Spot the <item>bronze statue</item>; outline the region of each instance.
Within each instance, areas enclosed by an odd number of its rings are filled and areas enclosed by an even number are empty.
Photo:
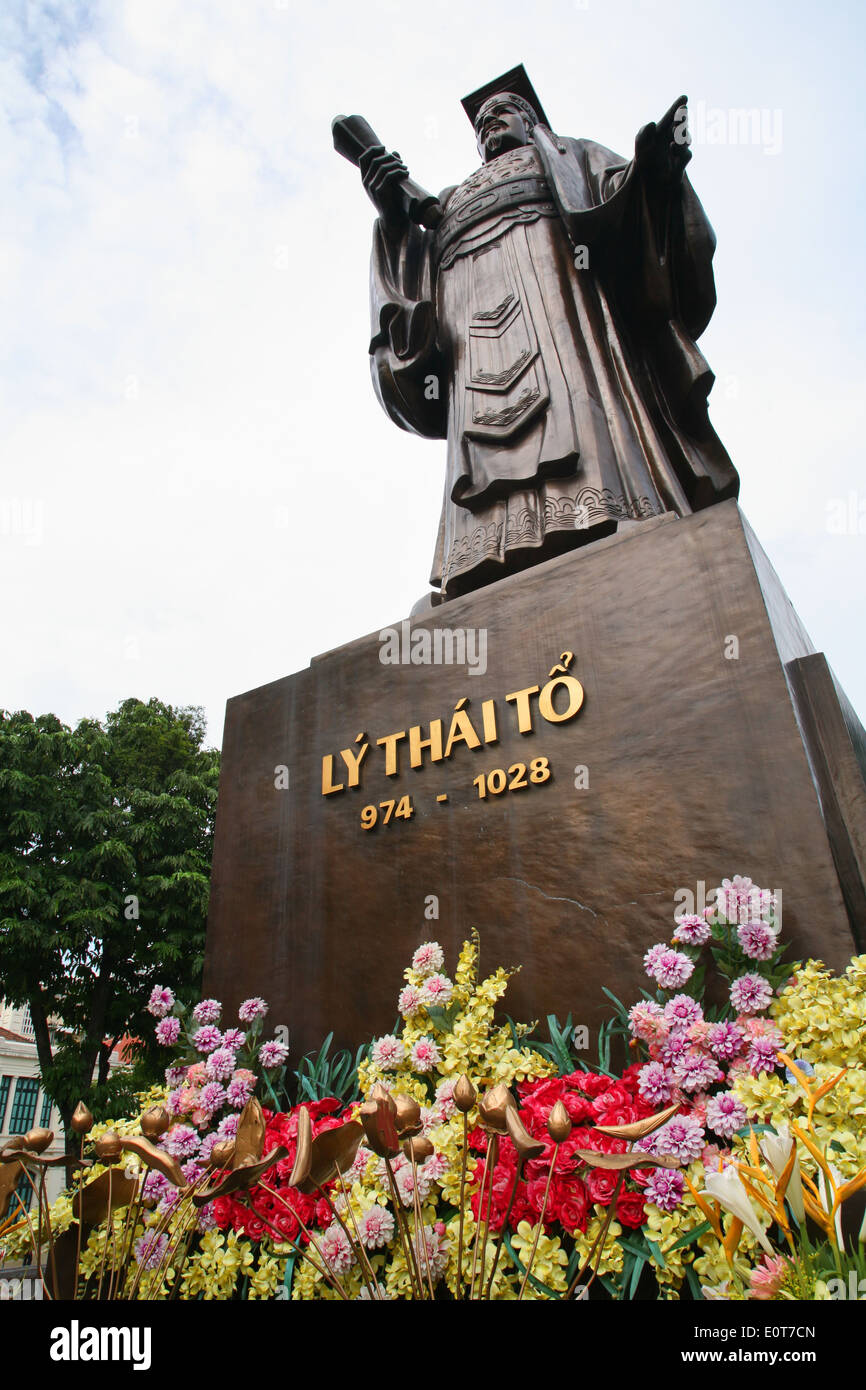
[[[684,96],[662,118],[639,131],[630,163],[596,143],[554,135],[522,65],[464,99],[484,165],[474,174],[434,198],[412,181],[398,154],[388,153],[361,117],[339,118],[334,122],[335,146],[360,166],[364,186],[378,210],[371,266],[372,375],[382,407],[404,430],[449,441],[445,496],[431,583],[449,598],[643,519],[668,512],[684,515],[737,494],[739,478],[708,419],[707,399],[714,377],[696,344],[716,305],[711,262],[716,238],[683,170],[690,157]]]

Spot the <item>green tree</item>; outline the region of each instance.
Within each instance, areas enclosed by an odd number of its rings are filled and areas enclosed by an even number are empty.
[[[0,993],[15,1005],[29,1004],[44,1087],[57,1104],[65,1127],[79,1098],[99,1115],[118,1102],[129,1083],[120,1073],[109,1079],[109,1057],[117,1041],[127,1035],[140,1040],[141,1057],[153,1059],[153,1019],[145,1009],[154,983],[170,984],[182,999],[196,995],[202,967],[220,753],[205,748],[202,710],[127,699],[103,721],[83,720],[73,730],[51,715],[0,712]],[[62,1029],[50,1029],[50,1019],[62,1020]]]

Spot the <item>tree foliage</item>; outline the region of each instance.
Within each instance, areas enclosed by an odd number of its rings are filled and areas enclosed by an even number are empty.
[[[154,983],[171,983],[180,997],[196,995],[202,966],[219,764],[219,752],[205,748],[203,711],[128,698],[103,721],[83,720],[73,730],[51,715],[0,712],[0,994],[15,1004],[29,1003],[44,1086],[59,1106],[65,1124],[80,1097],[101,1111],[113,1099],[107,1064],[114,1042],[128,1034],[146,1050],[154,1030],[145,1006]],[[62,1031],[48,1029],[51,1018],[62,1020]]]

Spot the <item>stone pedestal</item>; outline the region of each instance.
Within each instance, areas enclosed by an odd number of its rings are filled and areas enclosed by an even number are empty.
[[[270,999],[272,1023],[288,1026],[295,1061],[333,1029],[339,1046],[392,1030],[403,968],[419,942],[435,937],[445,946],[447,971],[472,926],[482,933],[482,968],[522,963],[506,1002],[520,1020],[566,1013],[593,1030],[609,1011],[602,983],[628,1002],[646,985],[641,954],[669,934],[684,894],[739,872],[782,895],[783,932],[797,955],[817,955],[837,969],[849,958],[866,909],[866,798],[860,765],[863,730],[812,647],[735,501],[686,517],[653,520],[395,625],[391,638],[374,633],[315,659],[309,669],[229,700],[226,715],[204,989],[230,1006],[255,993]],[[574,685],[551,686],[557,664],[583,688],[582,706],[572,712]],[[534,759],[547,759],[550,777],[532,781]],[[375,810],[375,827],[361,828],[364,807]],[[432,745],[411,751],[410,729]],[[461,633],[470,664],[447,662],[460,654]],[[438,759],[436,720],[441,720],[443,756]]]

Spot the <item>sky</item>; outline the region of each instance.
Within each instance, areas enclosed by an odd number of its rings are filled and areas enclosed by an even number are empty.
[[[866,13],[858,0],[817,5],[796,0],[544,0],[485,8],[444,0],[429,8],[385,0],[309,5],[293,0],[58,0],[5,0],[0,17],[0,176],[0,582],[3,648],[0,706],[75,720],[102,715],[129,695],[206,708],[210,743],[220,744],[226,698],[304,668],[320,652],[400,620],[426,590],[441,502],[446,445],[400,432],[379,409],[369,377],[368,269],[373,212],[356,171],[333,151],[329,124],[336,114],[361,112],[425,187],[435,191],[464,179],[480,162],[459,98],[522,60],[558,133],[593,139],[629,157],[639,128],[688,93],[693,146],[689,175],[717,233],[717,311],[700,344],[716,374],[710,415],[741,476],[740,502],[814,642],[866,719],[866,483],[863,464],[866,334],[863,294]],[[745,132],[731,112],[755,111]]]

